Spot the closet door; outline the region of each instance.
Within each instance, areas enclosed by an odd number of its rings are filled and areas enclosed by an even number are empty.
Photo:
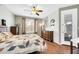
[[[71,45],[70,44],[70,40],[76,38],[77,38],[77,8],[73,9],[65,10],[61,11],[61,44]]]
[[[25,22],[26,26],[25,25],[26,28],[26,33],[34,33],[34,19],[26,19],[26,24]]]

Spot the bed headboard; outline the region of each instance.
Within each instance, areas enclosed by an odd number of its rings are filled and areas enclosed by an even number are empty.
[[[0,32],[6,32],[7,31],[7,27],[5,26],[0,26]]]

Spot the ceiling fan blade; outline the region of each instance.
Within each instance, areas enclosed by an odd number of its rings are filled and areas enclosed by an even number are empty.
[[[36,10],[39,12],[43,12],[43,10]]]
[[[37,13],[35,14],[39,16],[39,14]]]

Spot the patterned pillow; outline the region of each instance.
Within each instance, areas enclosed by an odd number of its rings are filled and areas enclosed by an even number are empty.
[[[1,32],[0,34],[0,42],[1,42],[5,41],[5,37]]]
[[[10,32],[5,32],[1,33],[4,34],[6,39],[10,38],[14,35]]]

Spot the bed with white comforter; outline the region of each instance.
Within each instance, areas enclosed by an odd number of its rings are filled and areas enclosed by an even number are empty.
[[[23,35],[14,35],[10,37],[5,41],[1,43],[0,44],[0,48],[4,48],[3,49],[1,52],[0,50],[0,54],[22,54],[31,53],[36,51],[41,52],[43,52],[47,50],[47,46],[45,41],[39,36],[35,34],[27,34]]]

